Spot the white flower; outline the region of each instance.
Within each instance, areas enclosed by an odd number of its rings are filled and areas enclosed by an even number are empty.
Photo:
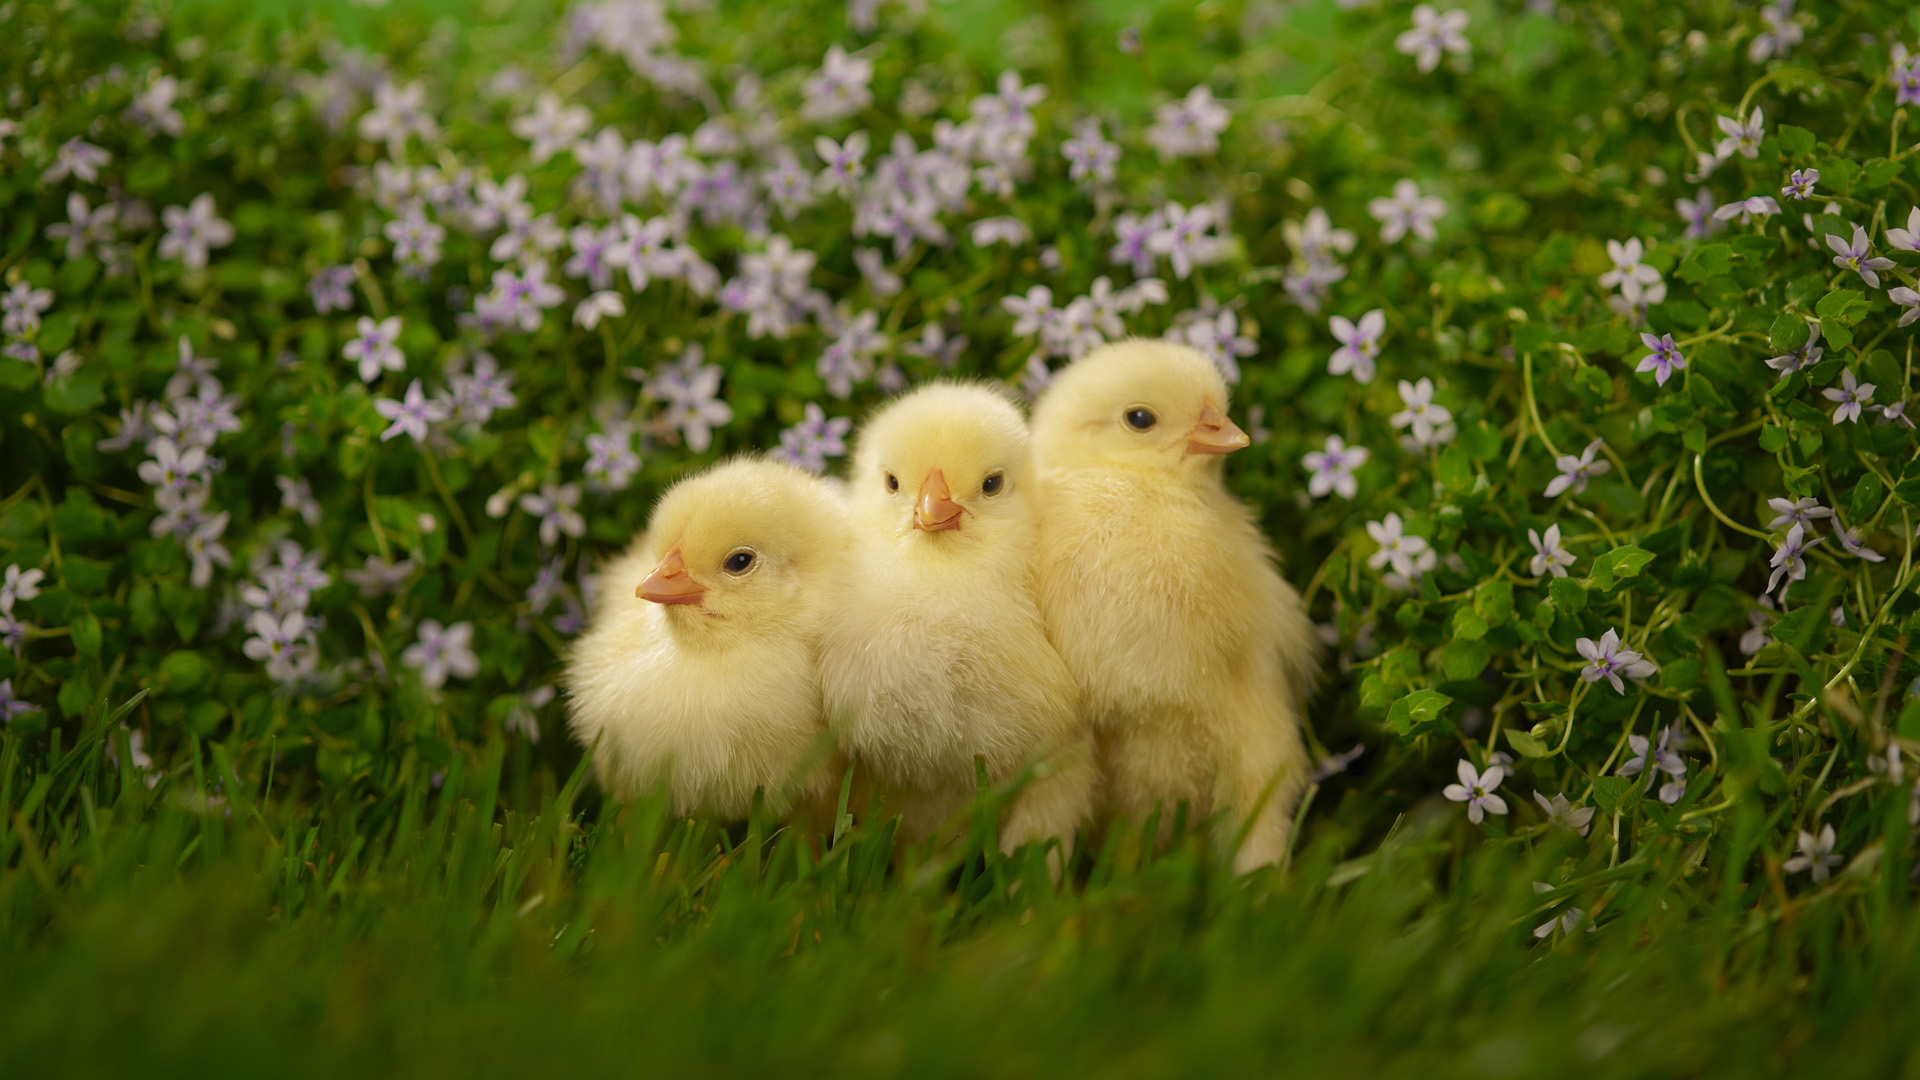
[[[1555,462],[1562,473],[1546,486],[1545,495],[1550,498],[1568,491],[1579,494],[1584,492],[1591,477],[1601,475],[1610,471],[1611,463],[1605,460],[1596,460],[1595,455],[1603,441],[1596,438],[1588,445],[1580,456],[1562,455]]]
[[[1583,637],[1576,640],[1576,651],[1590,662],[1579,672],[1582,681],[1593,682],[1605,678],[1612,684],[1617,693],[1625,694],[1622,676],[1638,679],[1654,673],[1658,668],[1636,651],[1624,649],[1617,633],[1609,628],[1598,643]]]
[[[1447,211],[1446,203],[1437,197],[1421,195],[1417,183],[1407,178],[1396,182],[1392,197],[1375,198],[1368,203],[1370,215],[1381,222],[1381,242],[1395,244],[1410,232],[1418,239],[1431,242],[1438,237],[1434,222]]]
[[[1725,136],[1715,147],[1715,156],[1723,161],[1736,153],[1750,160],[1757,159],[1759,148],[1765,132],[1763,111],[1756,107],[1744,121],[1725,116],[1718,116],[1717,124]]]
[[[1797,831],[1798,853],[1785,861],[1781,867],[1787,874],[1810,870],[1812,879],[1816,883],[1825,881],[1830,877],[1832,869],[1845,861],[1843,857],[1833,853],[1836,842],[1835,831],[1831,823],[1823,826],[1818,836],[1804,831]]]
[[[1467,803],[1468,821],[1479,825],[1485,813],[1504,815],[1509,811],[1503,797],[1492,793],[1505,777],[1505,769],[1500,764],[1490,764],[1484,772],[1477,771],[1468,760],[1461,759],[1456,766],[1459,783],[1448,785],[1442,791],[1443,796],[1452,801]]]
[[[1397,429],[1411,426],[1413,441],[1421,447],[1437,445],[1441,440],[1436,436],[1439,429],[1451,420],[1450,410],[1433,402],[1434,388],[1430,379],[1424,377],[1412,385],[1403,379],[1398,382],[1398,391],[1406,408],[1390,417],[1390,422]]]
[[[1533,576],[1539,577],[1550,573],[1553,577],[1567,577],[1567,568],[1575,563],[1575,556],[1561,545],[1561,534],[1558,524],[1548,526],[1543,538],[1536,530],[1528,529],[1528,537],[1535,550],[1530,567]]]
[[[530,154],[534,163],[541,164],[560,151],[569,147],[592,126],[592,114],[583,106],[564,106],[557,94],[548,92],[538,98],[534,112],[514,119],[509,126],[513,134],[532,143]]]
[[[474,677],[480,670],[479,658],[471,649],[473,623],[464,621],[445,628],[437,620],[427,619],[420,623],[418,641],[403,650],[401,658],[403,664],[420,672],[422,682],[430,689],[438,689],[445,685],[450,675],[465,679]]]
[[[1370,567],[1377,570],[1391,563],[1393,570],[1406,579],[1416,578],[1420,569],[1415,559],[1430,550],[1426,538],[1405,533],[1403,521],[1397,513],[1389,512],[1381,522],[1368,522],[1366,527],[1369,534],[1379,546],[1379,550],[1370,555],[1368,561]]]
[[[1430,72],[1438,65],[1443,52],[1464,56],[1470,52],[1470,44],[1462,34],[1469,20],[1469,14],[1461,9],[1438,13],[1428,4],[1419,4],[1412,12],[1413,28],[1400,34],[1395,41],[1396,51],[1415,57],[1417,68],[1423,73]]]
[[[1595,809],[1591,807],[1574,808],[1564,794],[1557,794],[1550,800],[1536,790],[1532,796],[1548,816],[1550,824],[1584,836],[1588,835]]]
[[[1630,304],[1639,304],[1645,296],[1648,288],[1661,282],[1661,275],[1657,270],[1640,262],[1645,250],[1639,238],[1631,238],[1624,242],[1607,240],[1607,251],[1615,267],[1598,277],[1602,287],[1617,287]]]
[[[162,209],[162,218],[166,231],[159,243],[158,253],[161,258],[179,258],[189,269],[200,270],[207,266],[210,248],[226,247],[234,241],[235,231],[231,224],[218,217],[214,200],[210,193],[202,193],[191,201],[188,207],[170,206]]]
[[[1204,156],[1218,150],[1218,137],[1229,126],[1230,116],[1228,110],[1216,102],[1209,87],[1203,84],[1194,87],[1184,100],[1162,105],[1157,109],[1155,122],[1146,133],[1147,141],[1156,148],[1163,163],[1174,158]]]
[[[1357,481],[1352,471],[1361,466],[1370,458],[1370,452],[1363,446],[1347,446],[1338,435],[1328,435],[1324,451],[1310,451],[1303,458],[1303,465],[1312,472],[1308,486],[1309,494],[1316,499],[1336,492],[1350,501],[1357,495]]]
[[[603,317],[622,317],[627,313],[622,295],[615,291],[605,290],[591,294],[576,307],[574,314],[574,323],[590,331],[596,328]]]

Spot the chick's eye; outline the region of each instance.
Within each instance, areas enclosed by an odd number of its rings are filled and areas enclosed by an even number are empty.
[[[1155,414],[1149,409],[1137,407],[1127,411],[1124,417],[1129,426],[1138,431],[1146,431],[1152,428],[1157,422]]]
[[[991,496],[999,494],[1004,488],[1005,484],[1004,474],[997,473],[986,477],[982,484],[982,491],[984,495]]]
[[[899,488],[899,482],[895,475],[888,473],[885,479],[886,487],[889,492],[897,492]]]
[[[733,574],[740,574],[745,572],[753,565],[755,557],[753,553],[744,551],[734,553],[727,558],[723,564],[726,571]]]

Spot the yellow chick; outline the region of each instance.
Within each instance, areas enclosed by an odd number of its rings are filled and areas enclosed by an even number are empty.
[[[826,709],[902,821],[905,838],[923,838],[975,796],[975,755],[983,755],[989,777],[998,783],[1045,754],[1037,776],[1017,795],[1000,829],[1002,850],[1057,837],[1068,852],[1079,824],[1091,816],[1092,763],[1071,677],[1049,642],[1033,596],[1031,569],[1035,534],[1032,453],[1025,418],[1003,393],[982,385],[935,383],[901,397],[868,421],[857,439],[848,498],[857,538],[833,618],[822,639],[821,666]]]
[[[1247,507],[1225,490],[1221,475],[1222,456],[1249,444],[1248,436],[1227,418],[1228,389],[1217,366],[1193,348],[1164,342],[1131,340],[1099,348],[1060,372],[1035,408],[1033,431],[1041,475],[1042,524],[1035,566],[1039,600],[1052,639],[1075,678],[1106,783],[1102,812],[1135,818],[1160,803],[1168,822],[1179,799],[1201,815],[1228,808],[1231,828],[1248,830],[1233,860],[1241,873],[1285,858],[1295,805],[1310,772],[1298,712],[1317,666],[1318,641],[1298,595],[1276,570],[1274,553]]]
[[[734,459],[676,483],[658,502],[645,535],[601,572],[594,620],[573,651],[566,675],[574,737],[592,751],[600,782],[623,799],[654,783],[669,790],[675,811],[737,819],[747,817],[756,788],[764,788],[767,807],[777,813],[797,804],[816,815],[839,777],[831,762],[814,761],[825,730],[817,663],[818,637],[848,541],[844,505],[825,482],[796,467],[758,459]]]

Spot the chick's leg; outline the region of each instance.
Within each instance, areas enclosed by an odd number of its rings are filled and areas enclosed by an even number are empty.
[[[1311,768],[1300,730],[1296,710],[1276,693],[1261,692],[1258,687],[1241,687],[1224,702],[1221,751],[1223,755],[1217,776],[1222,803],[1229,808],[1230,839],[1244,830],[1245,836],[1232,862],[1238,874],[1283,862],[1287,853],[1294,814]]]
[[[1049,867],[1056,882],[1061,878],[1066,857],[1070,856],[1079,825],[1091,819],[1096,772],[1091,738],[1082,736],[1050,753],[1035,766],[1035,775],[1015,798],[999,833],[1002,853],[1011,854],[1024,844],[1059,838],[1059,848],[1048,855]]]

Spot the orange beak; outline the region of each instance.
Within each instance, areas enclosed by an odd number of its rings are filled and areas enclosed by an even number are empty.
[[[700,604],[706,590],[693,580],[687,570],[680,550],[676,546],[658,565],[636,589],[636,597],[655,603],[666,605]]]
[[[942,472],[937,469],[928,475],[921,487],[914,517],[914,527],[926,531],[959,530],[962,508],[951,499],[950,490]]]
[[[1247,447],[1250,443],[1250,437],[1218,409],[1207,403],[1202,409],[1198,423],[1188,436],[1188,454],[1225,454]]]

